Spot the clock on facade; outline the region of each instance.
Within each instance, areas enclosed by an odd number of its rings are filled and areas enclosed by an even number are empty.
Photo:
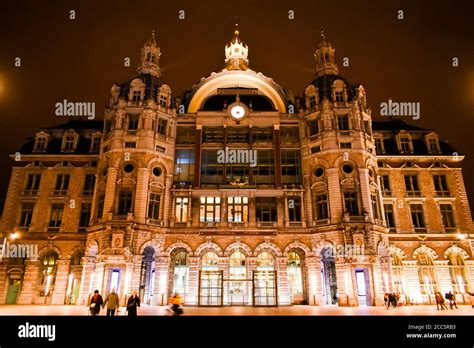
[[[238,120],[242,119],[245,115],[246,114],[246,110],[243,105],[238,104],[231,106],[230,112],[232,117]]]

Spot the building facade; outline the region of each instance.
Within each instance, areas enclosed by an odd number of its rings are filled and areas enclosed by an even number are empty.
[[[314,80],[307,85],[302,98],[295,98],[272,79],[249,68],[248,47],[241,41],[237,25],[232,39],[225,48],[225,68],[202,79],[178,99],[161,77],[159,58],[161,53],[153,35],[143,46],[137,74],[126,82],[113,85],[103,121],[72,121],[36,132],[12,157],[13,166],[0,227],[3,237],[3,256],[0,266],[0,304],[85,304],[95,288],[104,294],[115,288],[123,300],[134,290],[138,290],[144,304],[162,305],[173,292],[182,294],[186,305],[213,306],[229,305],[276,306],[296,304],[353,306],[382,304],[385,292],[399,292],[406,303],[433,303],[435,291],[455,291],[460,302],[466,301],[474,283],[473,225],[461,168],[463,156],[456,153],[436,132],[416,127],[399,120],[373,121],[363,85],[352,85],[338,72],[334,49],[323,35],[315,52],[316,66]],[[12,251],[36,245],[36,255],[12,255]]]

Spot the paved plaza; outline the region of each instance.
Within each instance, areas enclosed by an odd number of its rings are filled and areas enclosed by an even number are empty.
[[[263,316],[267,315],[280,316],[296,316],[300,315],[309,316],[340,315],[346,316],[355,315],[387,315],[396,316],[437,315],[441,316],[458,315],[467,315],[474,316],[474,310],[471,306],[465,305],[460,305],[458,309],[450,310],[436,310],[436,306],[418,305],[420,306],[406,306],[394,309],[393,308],[387,309],[383,307],[348,307],[326,306],[300,306],[278,307],[269,307],[265,308],[259,307],[184,307],[184,315],[196,316],[221,315],[229,316],[236,315]],[[75,315],[79,316],[88,315],[87,307],[83,306],[65,305],[0,305],[0,316],[51,315],[62,315],[66,316]],[[153,316],[158,315],[163,315],[166,307],[156,306],[143,306],[139,308],[138,315],[146,315]],[[118,315],[125,315],[125,311],[122,306]],[[105,310],[101,310],[100,315],[105,315]]]

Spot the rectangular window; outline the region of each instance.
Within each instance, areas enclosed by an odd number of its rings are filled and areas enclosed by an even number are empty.
[[[187,197],[176,197],[175,214],[175,222],[180,223],[186,223],[187,221],[189,198]]]
[[[103,193],[99,195],[98,203],[97,214],[97,218],[102,218],[104,209],[105,195]]]
[[[73,135],[69,135],[65,137],[64,147],[64,151],[69,151],[69,152],[74,150],[74,146],[75,138]]]
[[[411,174],[409,175],[405,175],[404,177],[405,181],[405,185],[408,196],[420,196],[421,194],[418,184],[418,179],[417,175]]]
[[[218,163],[217,159],[218,155],[217,154],[217,150],[202,150],[201,171],[201,184],[212,185],[223,184],[224,163]]]
[[[250,165],[236,164],[227,164],[226,167],[226,182],[230,184],[247,183],[248,185],[249,181]]]
[[[391,191],[390,180],[389,175],[381,175],[380,178],[381,187],[381,191],[383,196],[391,196]]]
[[[429,139],[428,143],[429,147],[429,152],[432,153],[437,153],[439,152],[438,147],[438,141],[435,139]]]
[[[252,140],[254,143],[265,142],[270,143],[268,142],[273,142],[273,134],[274,132],[272,127],[255,127],[253,128],[252,129]]]
[[[25,194],[30,195],[34,195],[38,192],[41,179],[41,174],[28,174],[25,188],[24,193]]]
[[[411,152],[410,143],[410,139],[406,137],[402,137],[401,139],[400,137],[400,149],[401,153],[409,153]]]
[[[328,203],[327,194],[318,194],[315,199],[316,205],[316,220],[327,220],[328,218]]]
[[[420,204],[411,204],[410,209],[411,207],[411,211],[412,223],[415,227],[415,231],[418,229],[425,229],[425,223],[423,210],[423,206]]]
[[[139,90],[135,90],[134,92],[133,90],[132,97],[132,101],[135,102],[139,102],[141,99],[141,91]]]
[[[165,107],[167,106],[167,96],[165,95],[160,95],[159,100],[159,102],[160,106]]]
[[[272,197],[256,197],[256,217],[257,221],[268,222],[273,222],[277,221],[277,217],[276,198]]]
[[[100,149],[101,139],[100,137],[93,137],[91,141],[91,152],[99,152]]]
[[[311,153],[316,153],[321,152],[321,146],[316,146],[311,148]]]
[[[394,213],[393,204],[384,204],[384,210],[386,223],[388,228],[390,228],[390,230],[394,230],[396,227],[395,222],[395,218]]]
[[[53,203],[51,207],[51,211],[50,218],[49,227],[57,227],[57,228],[61,226],[63,213],[64,208],[64,204],[60,203]]]
[[[337,116],[338,124],[338,129],[342,131],[346,131],[349,130],[349,120],[348,115],[339,115]]]
[[[132,211],[132,201],[133,193],[130,191],[120,191],[119,196],[118,215],[126,215],[130,212]]]
[[[156,132],[164,136],[168,135],[167,134],[167,129],[168,121],[164,119],[159,119],[157,125],[157,127]]]
[[[355,192],[344,192],[344,204],[346,212],[351,216],[359,216],[358,202],[357,193]]]
[[[39,137],[37,138],[36,139],[35,148],[35,152],[41,152],[46,151],[47,144],[47,140],[46,137]]]
[[[317,134],[320,132],[318,120],[315,119],[313,120],[308,121],[309,132],[310,136],[312,136]]]
[[[301,221],[301,198],[299,197],[288,197],[287,199],[288,209],[288,213],[289,221],[293,222],[297,222]]]
[[[125,142],[125,148],[136,148],[136,142],[128,141],[129,142]]]
[[[239,143],[248,144],[249,142],[249,128],[247,127],[228,127],[227,130],[227,143]]]
[[[374,140],[375,144],[376,152],[379,153],[384,153],[383,140],[382,138],[375,138]]]
[[[148,212],[148,218],[154,220],[159,220],[160,201],[160,197],[161,198],[159,194],[151,193],[149,197]]]
[[[275,166],[274,163],[274,150],[257,150],[257,155],[258,161],[256,166],[252,168],[253,174],[253,182],[257,185],[273,185],[274,183]]]
[[[378,219],[380,215],[379,216],[378,202],[377,195],[373,194],[371,194],[371,204],[373,216],[376,219]]]
[[[335,101],[338,102],[344,102],[344,96],[343,91],[336,91],[335,94]]]
[[[220,222],[220,197],[201,197],[200,200],[201,205],[200,206],[200,222]]]
[[[224,129],[221,127],[203,127],[202,140],[203,143],[223,143],[224,135]]]
[[[340,148],[343,149],[348,149],[352,148],[352,143],[348,142],[341,142],[340,144]]]
[[[21,207],[21,212],[19,224],[20,227],[29,227],[31,223],[34,207],[34,203],[23,203]]]
[[[81,205],[81,209],[79,223],[79,227],[83,227],[81,228],[88,227],[91,216],[91,203],[82,203]]]
[[[281,144],[298,144],[300,141],[299,132],[299,128],[297,127],[281,127],[281,128],[280,134]]]
[[[138,128],[138,121],[139,117],[136,115],[128,115],[128,125],[127,129],[130,130],[137,130]]]
[[[67,194],[68,188],[69,187],[70,175],[68,174],[58,174],[56,178],[56,182],[55,186],[54,195],[63,195]]]
[[[440,209],[442,217],[443,224],[445,228],[447,230],[455,228],[455,224],[453,211],[452,206],[451,204],[440,204]]]
[[[196,128],[193,126],[189,127],[185,126],[178,126],[176,132],[177,132],[176,137],[176,144],[186,145],[195,144],[196,142]]]
[[[450,192],[448,188],[446,175],[433,175],[434,186],[435,188],[435,192],[437,196],[450,196]]]
[[[281,150],[281,160],[282,184],[301,184],[301,169],[300,150]]]
[[[194,182],[195,158],[195,150],[193,149],[188,150],[182,149],[177,149],[175,152],[175,162],[174,183],[179,184],[187,185],[195,183]]]
[[[234,222],[238,223],[243,222],[248,222],[248,197],[228,197],[228,222]]]
[[[95,174],[86,174],[85,177],[83,193],[84,196],[90,196],[93,194],[95,185]]]

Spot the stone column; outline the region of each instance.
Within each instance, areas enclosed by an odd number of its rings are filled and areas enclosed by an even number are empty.
[[[114,207],[115,193],[115,191],[117,183],[117,176],[118,170],[115,168],[108,168],[105,197],[103,214],[102,218],[107,217],[108,217],[109,212],[112,212]]]
[[[148,186],[150,174],[150,170],[147,168],[137,168],[137,179],[135,195],[134,206],[134,215],[139,221],[144,223],[146,218],[148,197]]]
[[[36,297],[36,291],[39,279],[39,261],[33,260],[26,260],[26,267],[25,272],[22,283],[22,289],[20,290],[20,294],[19,298],[17,302],[19,304],[33,304]]]
[[[201,164],[201,153],[202,131],[202,125],[197,124],[196,127],[197,128],[196,133],[195,154],[195,170],[194,181],[195,179],[194,185],[195,189],[200,187],[200,174]]]
[[[227,257],[220,257],[219,260],[219,270],[222,271],[223,279],[228,279],[229,277],[229,258]],[[222,289],[223,295],[222,297],[223,305],[228,305],[229,303],[229,282],[223,282],[222,285],[223,285]]]
[[[291,304],[291,298],[288,279],[287,266],[287,257],[277,257],[277,279],[278,283],[277,287],[278,293],[277,299],[278,301],[278,305],[287,305]]]
[[[339,172],[338,168],[327,168],[328,186],[328,199],[330,219],[331,223],[334,224],[340,222],[342,219],[344,209],[342,200],[342,196],[340,184]]]
[[[189,264],[188,277],[188,293],[186,297],[186,304],[193,306],[198,306],[199,276],[199,257],[188,257]]]
[[[91,279],[95,269],[95,264],[92,258],[84,257],[83,260],[83,266],[81,280],[80,291],[78,299],[76,304],[83,305],[87,305],[89,297],[91,294],[91,289],[95,290],[91,288]],[[92,281],[93,283],[93,278]]]
[[[307,274],[307,291],[308,303],[314,306],[322,304],[322,287],[321,280],[320,259],[314,256],[305,258],[305,263]]]
[[[305,187],[305,191],[303,196],[304,198],[306,217],[306,226],[312,226],[313,224],[313,212],[312,208],[314,204],[313,201],[311,190],[309,185]]]
[[[161,254],[155,258],[155,273],[153,297],[151,303],[152,306],[160,306],[168,304],[168,298],[171,293],[171,289],[168,287],[173,283],[168,280],[168,275],[170,274],[170,270],[171,258],[167,255]],[[187,296],[185,293],[184,303],[187,303]]]
[[[97,289],[103,295],[106,290],[106,283],[105,264],[102,262],[96,264],[94,276],[93,283],[93,291]]]
[[[336,268],[337,294],[338,298],[338,302],[340,306],[356,306],[358,302],[355,296],[355,288],[353,282],[351,264],[347,263],[342,260],[337,260],[335,264]]]
[[[280,125],[275,123],[274,128],[274,153],[275,175],[275,187],[279,188],[282,186],[281,167],[281,159],[280,138]]]
[[[172,186],[173,182],[173,175],[171,174],[167,174],[166,177],[165,186],[165,190],[163,193],[163,200],[164,198],[162,213],[162,220],[164,224],[165,227],[169,227],[170,221],[174,221],[174,198],[171,191]],[[170,209],[170,205],[173,201],[173,205]]]
[[[61,305],[65,304],[68,283],[70,264],[70,259],[59,259],[57,262],[56,278],[55,280],[54,291],[52,295],[51,304],[61,304]]]
[[[251,193],[251,195],[249,198],[249,227],[253,227],[254,229],[257,225],[256,220],[256,199],[253,195],[253,193]]]
[[[375,260],[372,264],[372,270],[371,274],[372,282],[371,287],[372,299],[372,303],[367,305],[383,306],[384,302],[383,300],[385,292],[385,283],[384,274],[382,274],[381,266],[379,260]],[[392,291],[391,285],[389,280],[387,277],[388,289],[390,291]],[[388,273],[387,276],[388,278]]]
[[[361,191],[360,193],[362,198],[363,212],[364,210],[369,213],[368,214],[370,218],[371,221],[374,221],[374,213],[372,210],[371,200],[371,196],[369,182],[369,178],[368,169],[366,168],[359,168],[360,185]]]

